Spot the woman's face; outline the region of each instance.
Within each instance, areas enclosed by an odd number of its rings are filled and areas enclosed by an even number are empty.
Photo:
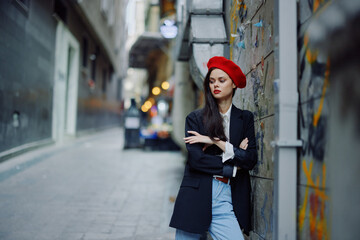
[[[212,94],[215,99],[219,100],[224,99],[231,98],[233,93],[233,89],[237,87],[236,86],[231,79],[227,73],[220,69],[215,68],[210,74],[209,81],[209,86]]]

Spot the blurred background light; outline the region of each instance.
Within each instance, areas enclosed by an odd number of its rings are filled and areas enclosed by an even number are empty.
[[[164,81],[161,85],[162,89],[167,90],[169,89],[170,85],[167,81]]]
[[[160,94],[161,90],[159,87],[154,87],[152,90],[152,92],[155,96]]]

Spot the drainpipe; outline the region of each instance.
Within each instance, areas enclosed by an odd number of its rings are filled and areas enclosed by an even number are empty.
[[[275,147],[274,178],[274,199],[273,203],[274,215],[274,234],[273,239],[296,239],[297,207],[297,147],[301,146],[301,142],[297,137],[297,109],[298,103],[297,80],[297,21],[296,0],[275,0],[275,53],[276,73],[274,85],[275,99],[275,140],[272,145]]]

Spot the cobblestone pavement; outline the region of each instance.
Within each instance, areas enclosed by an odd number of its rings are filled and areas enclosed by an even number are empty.
[[[46,147],[29,152],[8,160],[0,164],[0,239],[19,240],[126,240],[134,239],[141,240],[161,240],[174,239],[174,230],[168,227],[169,220],[173,209],[173,201],[177,193],[183,172],[184,158],[180,152],[158,152],[144,151],[140,149],[122,150],[123,142],[123,135],[120,127],[73,140],[65,144]]]

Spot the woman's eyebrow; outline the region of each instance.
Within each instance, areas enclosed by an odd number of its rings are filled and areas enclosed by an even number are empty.
[[[223,79],[221,78],[225,79],[227,77],[223,76],[218,76],[220,77],[209,77],[209,79]]]

